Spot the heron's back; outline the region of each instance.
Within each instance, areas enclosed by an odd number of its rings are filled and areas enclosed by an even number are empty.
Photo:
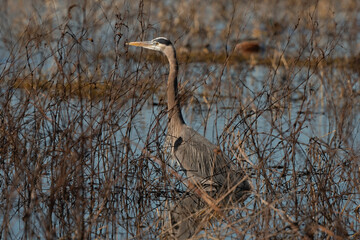
[[[173,145],[173,155],[185,171],[190,180],[200,184],[214,197],[220,197],[224,194],[227,194],[233,201],[237,201],[241,199],[245,199],[248,195],[251,189],[251,185],[247,179],[245,172],[241,169],[237,169],[234,163],[232,162],[221,152],[219,147],[213,144],[204,137],[188,126],[184,125],[180,130],[176,136],[173,136],[172,147]]]

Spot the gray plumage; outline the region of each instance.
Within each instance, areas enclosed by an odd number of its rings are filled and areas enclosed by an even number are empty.
[[[137,46],[153,50],[159,51],[165,54],[169,62],[170,68],[167,85],[168,117],[169,120],[167,137],[171,144],[173,156],[185,171],[189,181],[196,185],[202,186],[210,196],[216,199],[228,194],[221,203],[225,205],[245,200],[251,190],[251,186],[243,170],[239,169],[221,152],[217,146],[213,144],[204,137],[185,124],[181,111],[178,93],[178,84],[177,80],[178,66],[175,49],[172,43],[166,38],[160,37],[150,41],[142,42],[131,42],[127,45]],[[200,208],[199,204],[200,199],[192,197],[186,197],[174,204],[170,210],[170,222],[174,227],[172,231],[175,238],[180,239],[186,239],[195,234],[198,227],[198,221],[194,218],[188,218]],[[235,187],[235,191],[229,191]]]
[[[246,179],[244,172],[235,168],[234,164],[219,150],[219,147],[213,144],[208,140],[190,127],[185,125],[177,134],[176,136],[172,137],[173,155],[174,157],[185,171],[188,178],[195,183],[200,183],[209,194],[213,197],[219,196],[222,194],[228,194],[226,200],[237,201],[246,196],[251,188],[249,183]],[[237,186],[233,192],[234,193],[228,193],[236,184]]]

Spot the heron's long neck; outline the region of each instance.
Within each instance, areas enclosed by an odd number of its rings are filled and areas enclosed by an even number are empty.
[[[178,95],[178,84],[177,80],[178,68],[178,62],[177,62],[175,50],[170,53],[167,54],[168,60],[169,60],[170,68],[167,85],[168,110],[169,124],[169,129],[173,129],[174,130],[179,127],[185,123],[181,112],[179,96]]]

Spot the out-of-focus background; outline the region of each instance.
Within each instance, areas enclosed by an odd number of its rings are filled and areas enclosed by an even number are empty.
[[[97,0],[78,1],[3,0],[0,9],[0,239],[154,239],[163,237],[166,206],[180,197],[187,187],[171,173],[172,169],[182,172],[171,160],[165,139],[167,129],[166,98],[167,61],[161,54],[127,46],[128,41],[150,40],[160,36],[169,38],[177,49],[180,65],[180,93],[186,122],[221,148],[240,167],[246,169],[254,188],[252,196],[242,205],[234,206],[224,219],[213,217],[195,239],[358,239],[360,235],[360,176],[360,85],[359,76],[360,4],[357,0],[280,1],[201,1],[197,0],[179,1],[103,1]]]

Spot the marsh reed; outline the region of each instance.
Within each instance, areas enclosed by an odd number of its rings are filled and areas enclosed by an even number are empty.
[[[182,174],[172,163],[165,144],[167,126],[164,89],[167,75],[166,59],[137,50],[133,53],[124,45],[127,41],[152,39],[157,36],[165,36],[173,40],[178,49],[188,45],[180,64],[181,95],[187,123],[219,145],[240,166],[248,170],[254,189],[252,196],[242,205],[234,206],[224,219],[215,214],[211,206],[205,207],[203,230],[194,238],[217,239],[356,239],[360,237],[359,163],[360,159],[360,109],[358,13],[360,6],[357,1],[320,0],[309,3],[305,1],[179,1],[171,4],[167,1],[24,1],[4,1],[1,7],[0,28],[0,239],[155,239],[163,236],[164,212],[167,204],[181,197],[186,187],[173,171]],[[250,58],[235,55],[235,43],[247,37],[258,37],[267,49],[264,55]]]

